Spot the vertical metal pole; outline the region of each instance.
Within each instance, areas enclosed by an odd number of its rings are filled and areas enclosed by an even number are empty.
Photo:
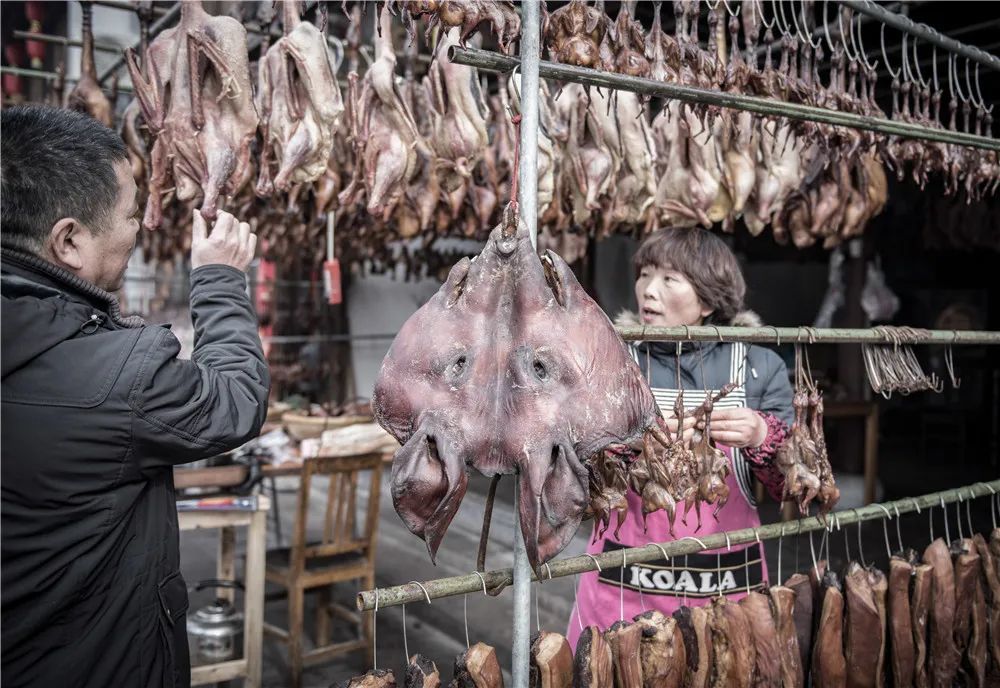
[[[518,170],[519,192],[518,201],[521,219],[527,224],[533,247],[537,247],[537,170],[538,110],[540,43],[539,28],[540,24],[538,0],[526,0],[521,4],[522,18],[520,51],[521,63],[521,88],[520,165]],[[531,570],[527,557],[519,520],[520,490],[516,486],[514,505],[514,534],[512,668],[513,688],[528,688],[529,679]]]
[[[521,216],[529,230],[533,246],[537,246],[537,186],[538,106],[540,47],[539,26],[539,7],[538,0],[526,0],[522,4],[522,25],[520,51],[521,64],[520,69],[521,90],[520,165],[518,172],[519,194],[518,200]]]

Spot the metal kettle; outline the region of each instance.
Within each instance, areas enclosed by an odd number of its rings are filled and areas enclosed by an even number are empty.
[[[194,611],[187,617],[187,630],[189,638],[192,642],[192,659],[194,664],[219,662],[238,658],[242,653],[242,639],[244,628],[244,616],[242,611],[237,610],[229,600],[217,596],[213,602]],[[198,591],[208,588],[228,588],[243,590],[242,582],[230,580],[209,579],[198,582],[191,590]]]

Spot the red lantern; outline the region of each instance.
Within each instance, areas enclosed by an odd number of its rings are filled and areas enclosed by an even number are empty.
[[[29,33],[42,33],[42,26],[45,16],[45,10],[44,3],[37,0],[33,0],[25,3],[25,12],[26,16],[29,21]],[[46,52],[46,44],[40,41],[27,40],[26,43],[27,52],[31,59],[31,66],[35,69],[43,69]]]

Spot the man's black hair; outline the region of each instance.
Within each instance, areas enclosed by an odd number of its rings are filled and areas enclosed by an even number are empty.
[[[93,231],[99,232],[116,203],[119,187],[113,164],[128,158],[125,144],[117,133],[85,114],[44,106],[14,106],[0,112],[0,169],[0,227],[4,245],[40,254],[53,225],[62,218],[75,217]]]

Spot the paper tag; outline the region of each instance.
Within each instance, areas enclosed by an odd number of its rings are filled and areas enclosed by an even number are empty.
[[[340,304],[342,301],[342,291],[341,276],[339,260],[335,258],[331,260],[324,261],[324,288],[329,304]]]

